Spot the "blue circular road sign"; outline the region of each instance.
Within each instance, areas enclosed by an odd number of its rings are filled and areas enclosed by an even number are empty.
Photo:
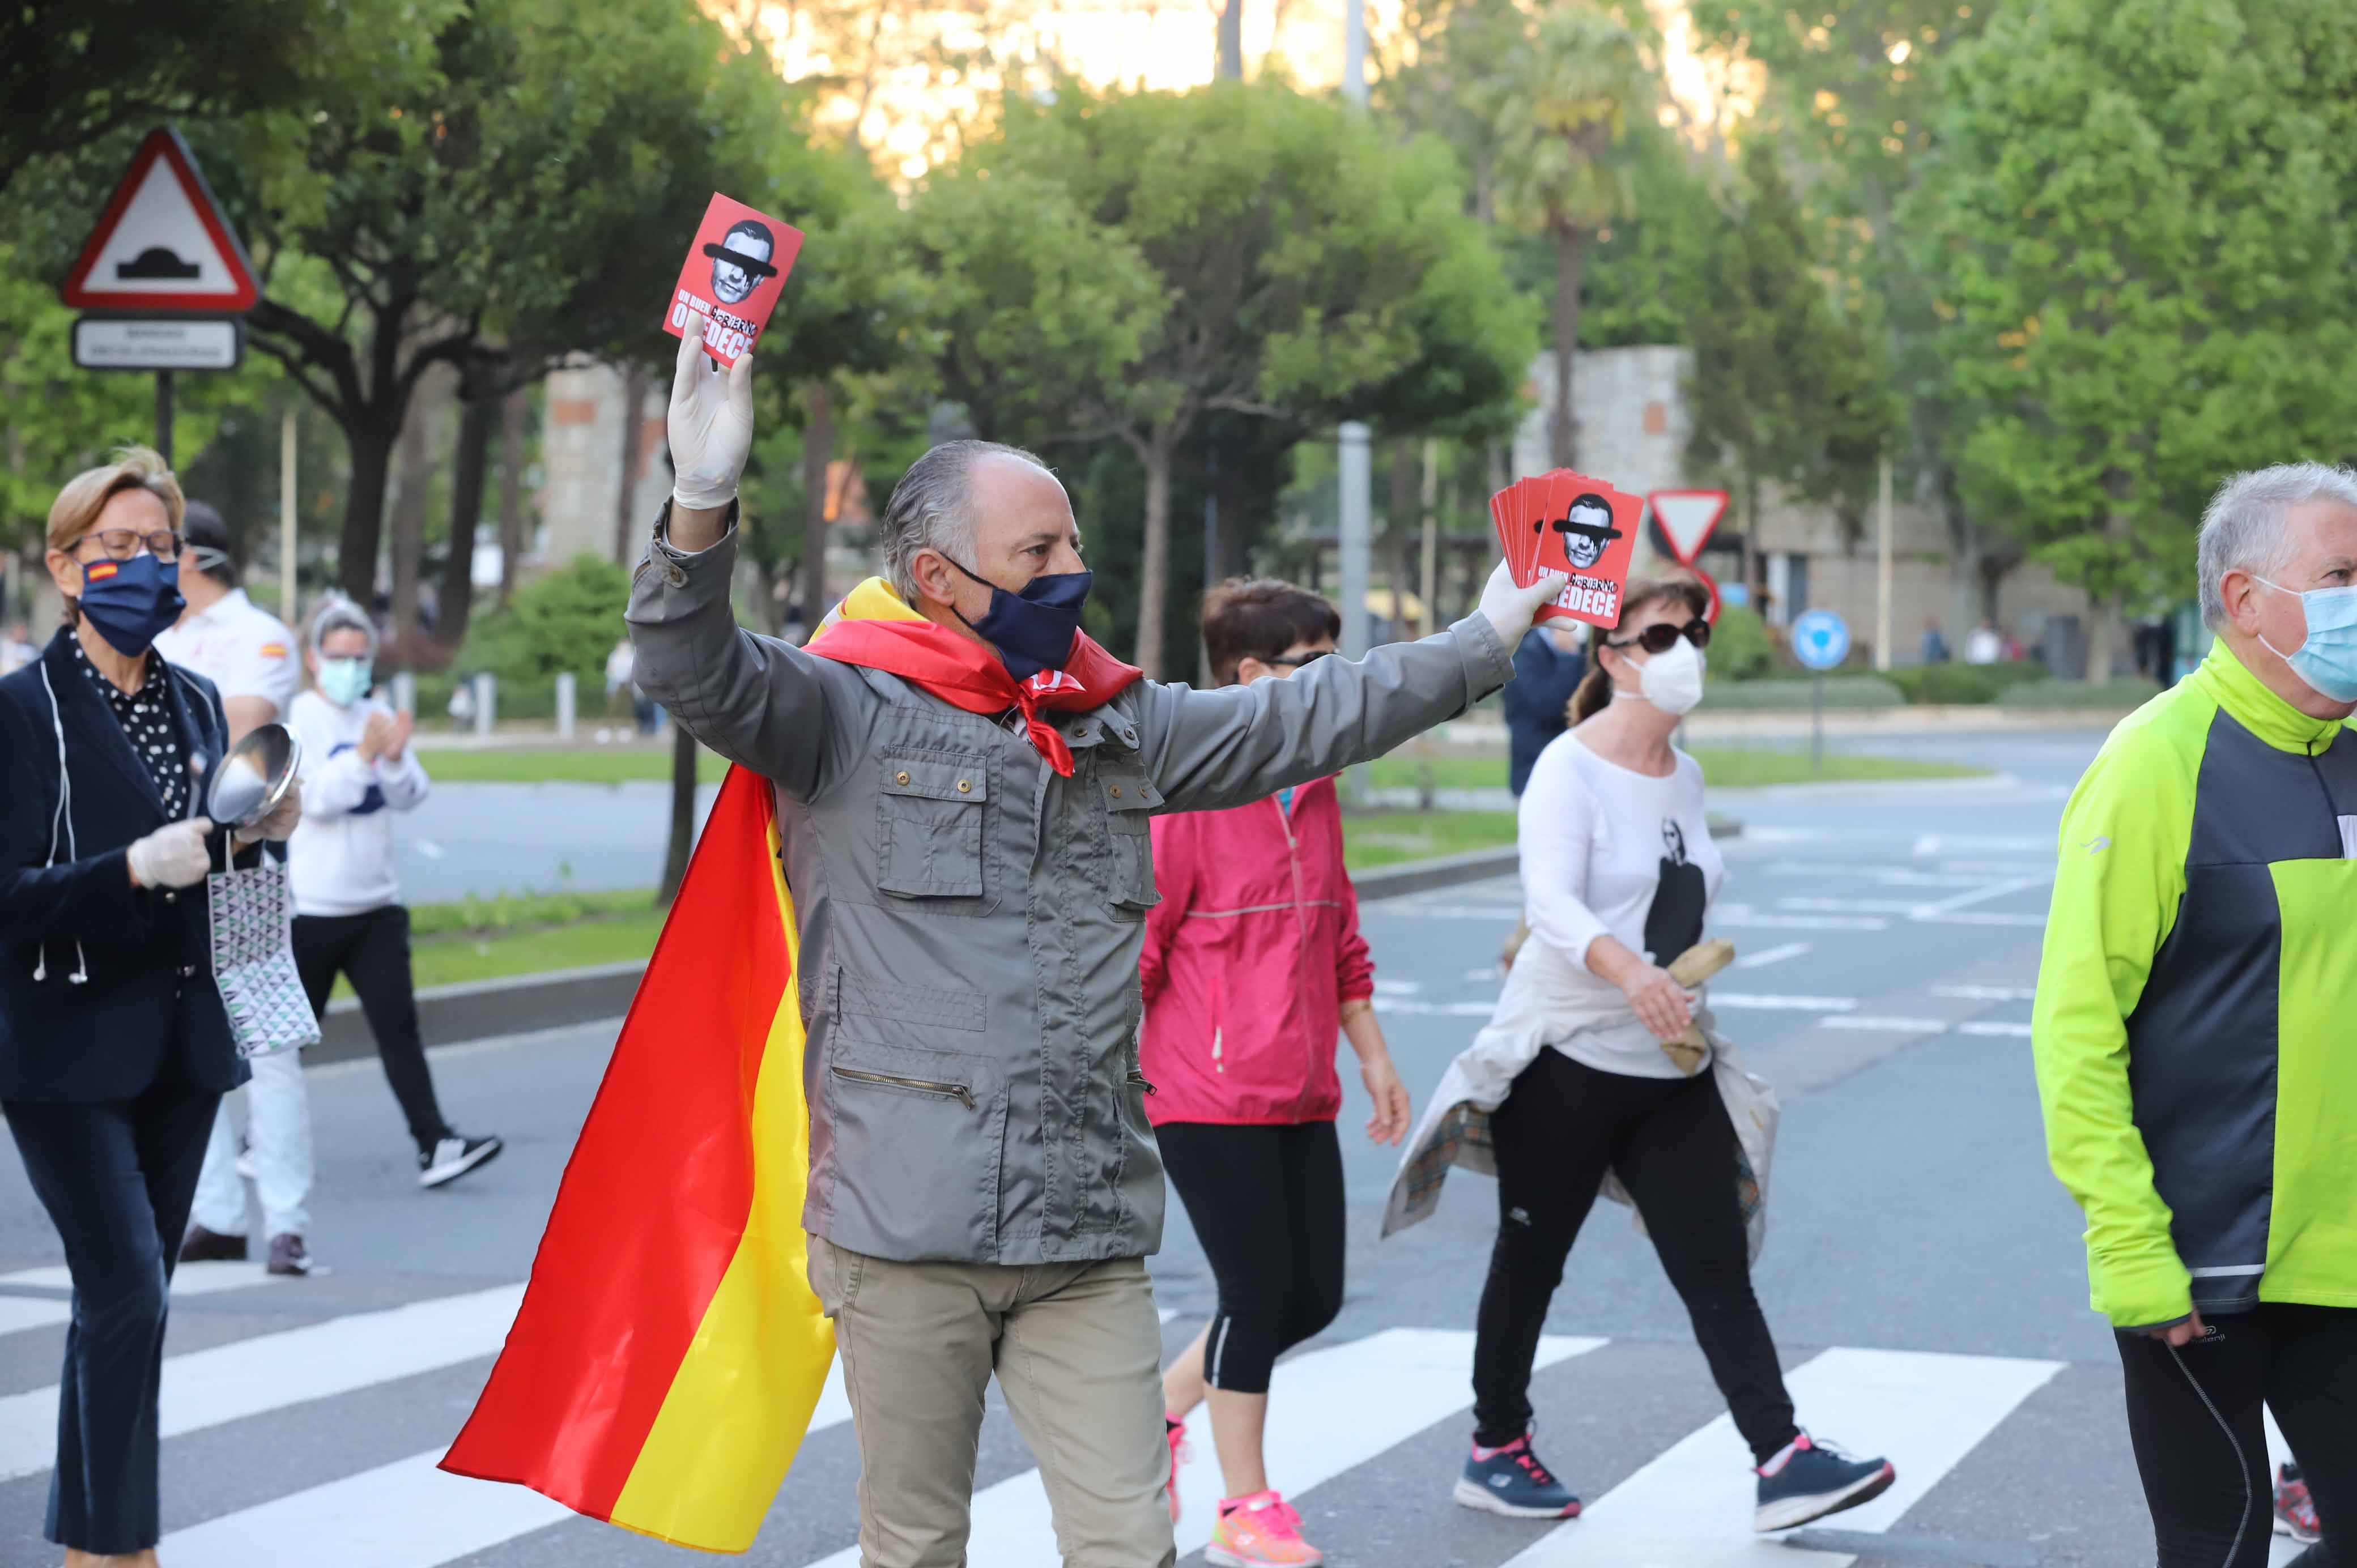
[[[1811,609],[1794,619],[1790,629],[1791,648],[1795,658],[1805,667],[1817,671],[1831,670],[1840,665],[1848,654],[1851,645],[1850,632],[1840,616],[1827,609]]]

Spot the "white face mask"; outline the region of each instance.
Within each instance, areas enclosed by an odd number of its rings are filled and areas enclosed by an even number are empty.
[[[1639,691],[1616,691],[1616,698],[1640,698],[1666,713],[1682,716],[1695,707],[1703,697],[1706,662],[1704,654],[1684,638],[1680,638],[1667,652],[1652,656],[1641,667]]]

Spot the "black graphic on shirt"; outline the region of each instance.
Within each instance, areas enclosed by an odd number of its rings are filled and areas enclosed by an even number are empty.
[[[1689,860],[1682,830],[1674,820],[1664,818],[1661,828],[1666,852],[1660,864],[1660,877],[1645,924],[1644,941],[1650,961],[1666,965],[1701,940],[1707,899],[1706,886],[1702,869]]]

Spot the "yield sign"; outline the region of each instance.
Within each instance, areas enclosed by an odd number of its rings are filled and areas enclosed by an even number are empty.
[[[1723,490],[1667,489],[1650,492],[1647,499],[1654,516],[1679,563],[1691,567],[1727,507],[1730,497]]]
[[[163,127],[145,138],[59,293],[64,304],[75,308],[205,314],[241,314],[257,304],[260,292],[242,247],[228,225],[185,144],[176,131]]]

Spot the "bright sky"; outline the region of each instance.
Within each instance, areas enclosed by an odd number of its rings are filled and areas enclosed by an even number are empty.
[[[1095,86],[1169,91],[1209,83],[1215,68],[1217,13],[1209,0],[702,0],[742,36],[750,23],[792,80],[824,74],[845,79],[829,120],[841,131],[857,123],[861,141],[903,178],[915,179],[931,164],[953,155],[960,125],[985,113],[1002,81],[1043,75],[1056,59]],[[1243,41],[1248,73],[1279,70],[1307,90],[1338,86],[1342,73],[1344,0],[1244,0]],[[1703,143],[1747,112],[1757,92],[1744,75],[1730,99],[1727,62],[1696,54],[1686,0],[1650,0],[1664,37],[1664,75],[1690,136]],[[1377,58],[1398,30],[1400,0],[1365,0]]]

